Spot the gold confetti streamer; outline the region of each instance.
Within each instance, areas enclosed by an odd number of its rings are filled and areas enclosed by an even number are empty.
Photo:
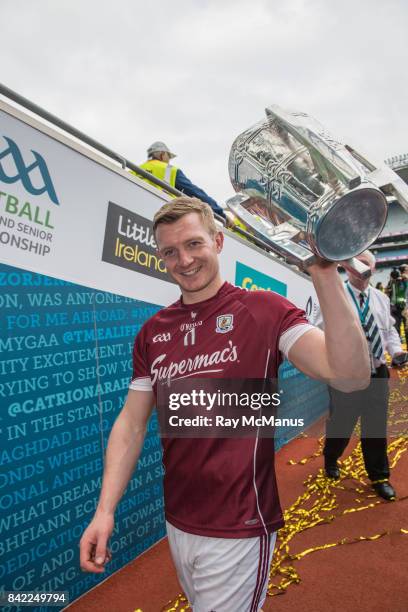
[[[168,604],[162,608],[161,612],[188,612],[188,611],[192,612],[192,608],[191,608],[187,599],[184,594],[180,594],[172,601],[168,602]]]
[[[290,585],[299,583],[301,578],[293,563],[314,552],[330,549],[340,545],[353,544],[365,541],[375,541],[385,536],[408,535],[408,530],[403,528],[371,535],[352,538],[343,538],[338,541],[310,548],[296,554],[291,554],[291,545],[294,538],[304,531],[320,524],[329,523],[342,516],[355,512],[361,512],[387,502],[380,501],[368,486],[360,442],[350,455],[340,463],[340,480],[327,479],[322,469],[316,476],[309,475],[304,484],[306,490],[284,513],[285,525],[279,532],[271,568],[268,595],[282,595]],[[391,392],[389,404],[389,421],[393,424],[405,425],[405,435],[400,435],[388,444],[388,452],[390,467],[394,467],[408,449],[408,419],[406,414],[401,417],[400,412],[396,420],[397,405],[407,401],[408,397],[403,393],[403,384]],[[357,492],[361,497],[353,498],[357,506],[334,512],[338,507],[336,494],[338,490]],[[304,460],[288,462],[292,465],[303,464],[321,453],[323,439],[319,439],[319,451]],[[406,383],[408,378],[408,367],[397,371],[400,383]],[[406,500],[408,496],[396,499],[393,503],[399,503]],[[352,484],[347,487],[345,479]],[[399,431],[404,431],[400,426]]]

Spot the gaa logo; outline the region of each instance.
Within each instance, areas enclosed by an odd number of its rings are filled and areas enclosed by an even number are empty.
[[[158,334],[154,336],[152,340],[154,342],[152,343],[163,342],[167,342],[171,340],[171,334],[169,333],[161,333],[163,334]]]
[[[31,150],[34,157],[34,161],[30,165],[26,165],[19,148],[15,142],[10,138],[3,136],[8,146],[0,152],[0,180],[7,184],[11,184],[21,180],[25,189],[32,195],[40,195],[46,192],[53,203],[59,205],[59,203],[45,160],[38,152]],[[4,160],[12,159],[17,172],[14,174],[7,174],[2,163],[3,158]],[[43,185],[35,188],[29,175],[37,169],[43,181]]]

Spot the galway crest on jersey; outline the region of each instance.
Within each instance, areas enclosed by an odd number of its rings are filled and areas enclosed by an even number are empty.
[[[233,330],[233,315],[231,314],[224,314],[219,316],[218,315],[216,322],[216,332],[219,333],[226,333]]]

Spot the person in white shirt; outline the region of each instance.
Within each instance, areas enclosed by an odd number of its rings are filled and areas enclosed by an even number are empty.
[[[374,489],[378,495],[388,500],[395,499],[396,493],[389,481],[390,472],[387,454],[387,442],[386,438],[389,391],[389,374],[385,358],[386,349],[393,359],[406,356],[402,348],[400,339],[394,327],[395,322],[390,311],[390,300],[385,294],[369,285],[370,278],[362,279],[348,271],[348,279],[345,284],[346,293],[358,314],[368,342],[372,368],[371,383],[366,389],[346,394],[330,387],[330,416],[326,424],[326,439],[324,448],[325,470],[328,477],[336,479],[341,475],[337,461],[346,448],[358,419],[361,418],[361,441],[365,467]],[[370,251],[365,251],[356,258],[370,267],[371,275],[375,269],[375,258]],[[322,327],[322,319],[318,310],[314,322],[316,326]]]

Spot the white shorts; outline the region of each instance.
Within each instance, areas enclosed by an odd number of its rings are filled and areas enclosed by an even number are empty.
[[[253,538],[236,539],[207,537],[188,533],[180,530],[167,522],[168,540],[180,583],[192,607],[194,612],[257,612],[265,601],[271,561],[276,540],[276,533]]]

